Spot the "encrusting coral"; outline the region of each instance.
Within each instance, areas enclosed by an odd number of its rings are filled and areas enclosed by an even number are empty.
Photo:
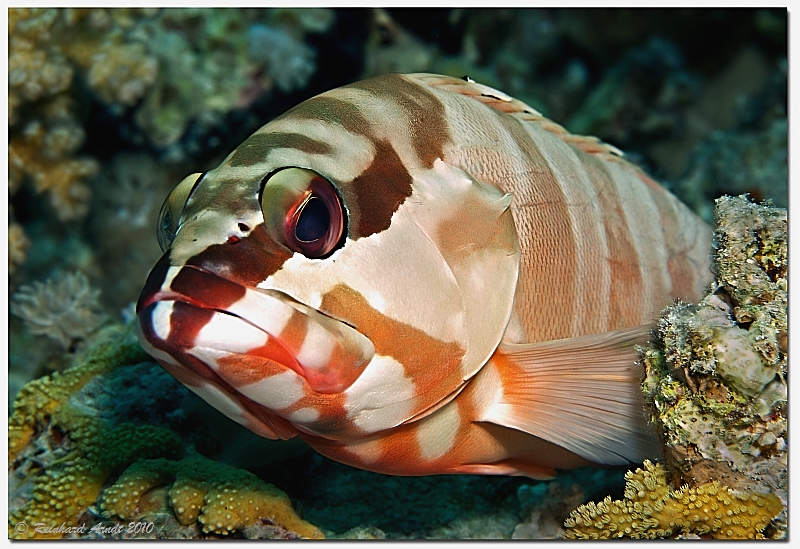
[[[103,484],[110,475],[140,458],[178,455],[181,449],[180,441],[173,432],[162,427],[130,424],[110,425],[71,403],[71,397],[95,376],[124,364],[134,364],[147,358],[137,343],[130,329],[114,326],[103,331],[95,344],[75,367],[29,383],[19,391],[9,422],[9,460],[10,484],[17,484],[10,495],[9,536],[15,538],[59,538],[65,534],[57,528],[61,524],[75,525],[97,497]],[[32,527],[38,524],[56,529],[38,532]],[[24,522],[28,528],[15,527]]]
[[[679,534],[708,534],[718,539],[763,539],[763,530],[784,506],[775,494],[751,494],[736,492],[713,481],[694,487],[685,486],[676,491],[670,490],[665,469],[661,465],[645,461],[644,468],[626,474],[626,486],[623,500],[612,502],[610,496],[598,504],[592,502],[581,506],[571,514],[564,524],[568,528],[563,537],[570,539],[605,539],[627,537],[636,539],[669,537]]]
[[[172,484],[168,494],[170,506],[181,525],[189,525],[199,521],[204,532],[226,535],[262,521],[268,521],[304,538],[320,538],[325,537],[319,529],[298,517],[285,493],[259,479],[252,473],[213,461],[195,454],[180,461],[161,459],[140,461],[130,466],[119,478],[115,484],[104,491],[101,498],[100,505],[105,516],[144,520],[138,512],[141,500],[146,492],[158,486]]]

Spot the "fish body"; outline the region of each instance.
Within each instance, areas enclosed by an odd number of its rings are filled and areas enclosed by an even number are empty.
[[[655,454],[655,444],[644,418],[634,343],[642,342],[659,311],[676,297],[695,301],[709,281],[710,227],[612,147],[592,138],[572,135],[525,104],[479,83],[431,74],[389,74],[335,89],[303,102],[258,130],[212,171],[187,177],[167,198],[158,226],[164,254],[149,276],[137,306],[141,343],[168,371],[219,410],[263,437],[287,439],[298,435],[324,455],[361,468],[398,475],[454,473],[516,474],[549,479],[557,469],[594,464],[623,465]]]

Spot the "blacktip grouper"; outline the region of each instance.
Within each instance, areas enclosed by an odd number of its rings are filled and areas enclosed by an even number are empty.
[[[549,478],[559,469],[595,464],[624,466],[658,453],[644,415],[635,345],[644,341],[659,311],[675,298],[695,301],[709,282],[710,227],[613,147],[590,137],[575,136],[518,100],[470,80],[430,74],[388,74],[337,88],[303,102],[256,131],[211,172],[189,175],[171,192],[162,209],[158,232],[164,254],[149,276],[137,306],[141,344],[167,371],[227,416],[266,438],[300,437],[322,454],[356,467],[396,475],[459,473],[499,474]]]

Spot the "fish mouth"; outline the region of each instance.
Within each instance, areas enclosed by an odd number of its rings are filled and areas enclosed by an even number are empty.
[[[350,326],[298,301],[280,290],[249,288],[193,265],[171,266],[163,257],[152,271],[137,305],[140,339],[147,350],[158,359],[171,360],[205,378],[220,378],[233,388],[239,390],[270,377],[290,370],[299,376],[311,391],[319,393],[340,393],[347,389],[358,377],[375,354],[374,346],[368,338]],[[260,403],[270,408],[271,403]]]

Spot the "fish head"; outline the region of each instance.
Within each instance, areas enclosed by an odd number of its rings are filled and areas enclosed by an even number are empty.
[[[328,93],[309,100],[260,129],[213,170],[185,178],[165,200],[157,229],[164,254],[149,275],[137,305],[141,345],[178,379],[225,414],[264,437],[289,438],[298,432],[344,440],[390,428],[421,415],[455,393],[486,361],[499,342],[510,317],[520,255],[507,194],[438,158],[422,158],[421,134],[406,127],[431,114],[385,96],[392,87],[381,81],[376,85]],[[396,118],[398,124],[368,122]]]

